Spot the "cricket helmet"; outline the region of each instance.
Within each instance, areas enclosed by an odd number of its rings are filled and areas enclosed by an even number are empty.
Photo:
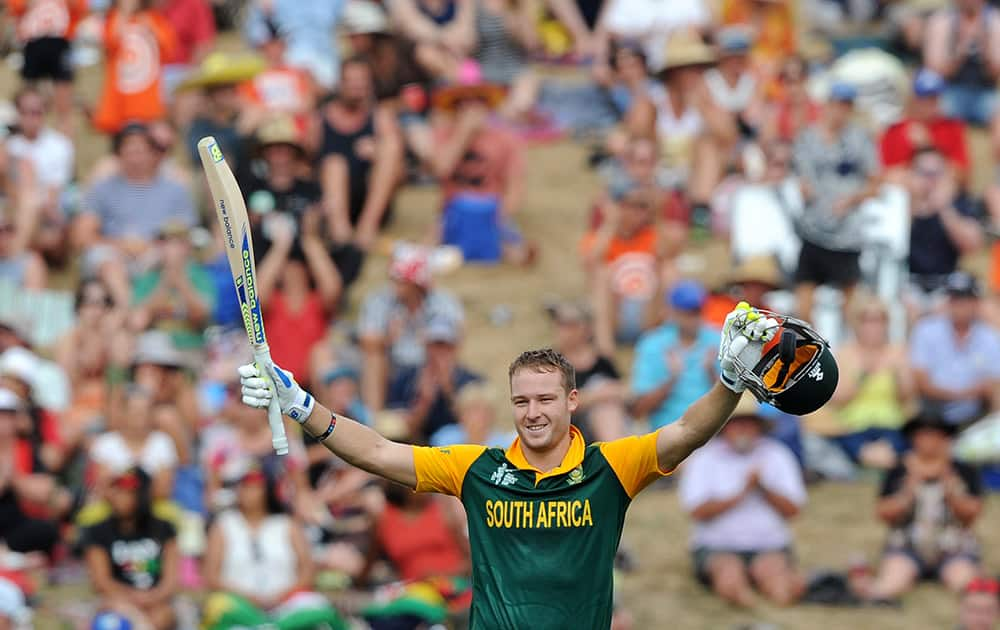
[[[754,354],[742,354],[735,360],[735,368],[740,379],[758,401],[772,405],[780,410],[793,415],[803,415],[811,413],[823,406],[832,396],[838,384],[839,374],[838,366],[827,341],[823,338],[804,321],[764,310],[758,310],[762,315],[778,320],[780,327],[773,339],[761,349],[759,358]]]

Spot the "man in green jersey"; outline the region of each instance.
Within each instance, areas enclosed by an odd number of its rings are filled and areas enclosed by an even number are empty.
[[[779,323],[742,303],[728,316],[720,345],[721,382],[688,408],[681,419],[647,435],[588,445],[569,421],[578,401],[573,367],[558,353],[549,349],[524,352],[510,367],[509,375],[517,438],[507,450],[470,445],[423,447],[394,443],[361,424],[333,414],[300,388],[288,373],[273,365],[240,367],[244,403],[262,409],[276,396],[284,414],[297,421],[334,453],[353,465],[420,491],[439,492],[460,497],[467,512],[473,571],[472,630],[508,630],[609,629],[612,615],[612,570],[627,508],[637,493],[657,478],[666,474],[719,431],[731,414],[745,387],[734,368],[738,357],[744,360],[773,338]]]

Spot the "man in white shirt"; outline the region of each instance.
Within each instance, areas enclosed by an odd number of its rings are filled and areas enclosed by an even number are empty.
[[[694,452],[685,465],[680,483],[680,498],[683,507],[695,521],[691,542],[696,576],[723,599],[735,605],[748,607],[754,605],[754,588],[771,603],[784,606],[792,604],[803,595],[805,580],[793,564],[792,537],[788,523],[806,502],[806,493],[800,469],[791,451],[781,443],[764,435],[767,427],[752,396],[746,393],[720,434],[705,446]]]

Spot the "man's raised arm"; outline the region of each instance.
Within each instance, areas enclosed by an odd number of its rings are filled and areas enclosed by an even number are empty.
[[[333,453],[358,468],[412,488],[416,488],[417,480],[412,446],[390,441],[374,430],[344,416],[332,414],[326,407],[318,403],[295,382],[291,374],[273,365],[260,367],[268,371],[274,384],[273,394],[255,365],[250,364],[239,367],[241,379],[243,402],[251,407],[266,408],[272,395],[277,397],[283,414],[300,423],[306,432],[315,437]]]

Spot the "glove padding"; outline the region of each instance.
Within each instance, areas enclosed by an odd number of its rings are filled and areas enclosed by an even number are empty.
[[[777,320],[765,316],[745,302],[740,302],[732,312],[727,315],[722,332],[718,357],[720,365],[720,379],[725,386],[736,393],[743,393],[745,386],[737,370],[736,362],[738,358],[746,365],[755,365],[763,354],[763,345],[772,340],[780,327]]]
[[[256,408],[267,408],[272,398],[276,398],[282,413],[300,424],[305,422],[313,411],[316,402],[311,395],[300,387],[294,379],[292,373],[284,370],[272,363],[261,366],[252,363],[238,367],[242,389],[242,400],[244,404]],[[261,367],[269,378],[263,378]]]

